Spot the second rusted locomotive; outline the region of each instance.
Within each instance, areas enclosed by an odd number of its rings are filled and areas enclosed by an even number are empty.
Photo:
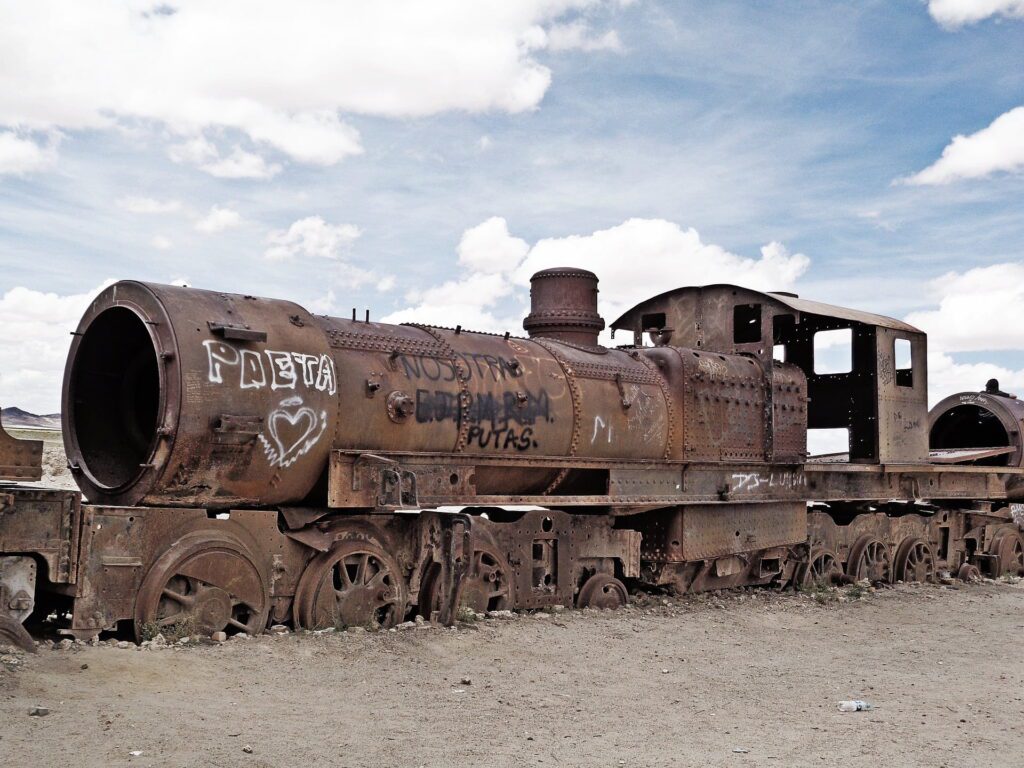
[[[193,624],[201,631],[260,631],[271,621],[307,628],[334,625],[390,626],[415,613],[451,622],[461,607],[477,611],[562,605],[614,607],[628,600],[627,583],[687,590],[826,579],[925,580],[944,568],[966,576],[1024,569],[1023,540],[1011,514],[1021,479],[1020,412],[1010,395],[939,404],[929,436],[925,334],[900,321],[797,298],[725,285],[677,289],[640,303],[612,324],[613,331],[632,333],[631,344],[613,349],[598,344],[597,278],[585,270],[564,268],[534,274],[526,337],[315,316],[290,302],[133,282],[115,283],[96,297],[75,333],[63,386],[64,439],[71,471],[84,494],[9,487],[11,513],[0,519],[0,588],[21,596],[15,620],[61,607],[70,634],[87,637],[129,621],[139,637],[172,624]],[[843,330],[850,338],[847,369],[825,371],[818,335]],[[808,429],[845,429],[847,452],[807,458]]]

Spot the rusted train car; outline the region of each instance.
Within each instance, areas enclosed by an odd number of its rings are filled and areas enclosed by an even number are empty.
[[[534,274],[525,337],[317,316],[290,302],[134,282],[117,282],[95,299],[74,334],[63,387],[63,431],[69,466],[82,493],[10,483],[0,488],[0,635],[25,642],[23,621],[58,611],[67,634],[81,638],[119,629],[142,634],[184,621],[198,632],[260,632],[271,622],[306,628],[341,625],[390,626],[414,614],[450,623],[460,610],[623,605],[632,584],[686,591],[831,579],[928,580],[944,569],[965,576],[1024,570],[1024,541],[1012,515],[1024,481],[1020,403],[999,392],[957,394],[927,413],[926,335],[903,322],[795,297],[722,285],[672,290],[635,306],[611,325],[632,343],[612,349],[598,344],[597,277],[586,270],[564,268]],[[39,445],[3,438],[0,474],[9,481],[38,479]],[[822,373],[815,337],[839,329],[850,334],[849,370]],[[848,432],[848,452],[808,457],[808,429],[840,429]]]

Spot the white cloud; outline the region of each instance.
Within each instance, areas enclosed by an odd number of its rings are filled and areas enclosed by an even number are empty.
[[[210,161],[199,165],[200,169],[217,178],[240,179],[267,179],[277,175],[282,169],[282,165],[275,163],[269,163],[260,155],[245,150],[236,145],[229,156]]]
[[[12,131],[0,131],[0,176],[7,174],[20,176],[30,173],[47,170],[55,164],[57,156],[57,140],[53,138],[44,146],[29,138],[23,137]]]
[[[468,328],[497,332],[520,329],[530,275],[539,270],[559,266],[583,267],[595,272],[601,281],[600,310],[608,323],[617,318],[621,312],[659,290],[677,286],[724,282],[735,283],[763,290],[788,290],[811,263],[803,254],[789,254],[779,242],[763,246],[759,259],[737,256],[716,245],[704,244],[694,228],[684,230],[675,223],[657,219],[630,219],[620,225],[586,235],[542,239],[532,246],[509,233],[505,219],[496,217],[464,232],[458,248],[459,264],[467,270],[467,277],[409,293],[406,298],[413,306],[386,316],[385,322],[415,321],[451,325],[455,320]],[[515,311],[498,306],[517,297],[522,301]],[[652,292],[652,275],[657,276],[658,289]]]
[[[1024,370],[1008,368],[1004,366],[988,362],[970,363],[956,362],[953,356],[929,349],[928,361],[929,407],[945,397],[957,392],[982,390],[989,379],[994,378],[998,380],[1003,391],[1024,395]]]
[[[930,290],[937,303],[937,309],[912,313],[905,319],[929,334],[931,345],[946,353],[1011,350],[1024,350],[1024,263],[1012,262],[972,269],[962,273],[950,272],[930,282]]]
[[[916,174],[900,181],[914,185],[938,185],[947,184],[959,179],[982,178],[998,172],[1016,172],[1024,170],[1024,107],[1018,107],[996,118],[991,125],[968,136],[957,135],[943,151],[941,156],[935,163]]]
[[[1000,16],[1010,18],[1024,18],[1024,0],[929,0],[928,8],[931,15],[938,23],[948,28],[955,28],[978,22],[992,16]]]
[[[619,52],[623,50],[620,38],[615,30],[610,30],[598,36],[594,36],[588,25],[584,21],[577,20],[570,23],[552,25],[547,32],[547,47],[552,51],[580,50],[589,52],[603,50]]]
[[[178,144],[171,145],[168,149],[168,155],[174,162],[198,165],[211,162],[219,158],[219,152],[216,146],[203,136],[196,136]]]
[[[395,277],[392,275],[388,275],[379,279],[375,287],[380,292],[386,292],[391,290],[395,287],[396,281]]]
[[[933,403],[945,396],[958,391],[975,391],[981,389],[989,378],[998,378],[1004,390],[1024,392],[1024,371],[988,362],[965,363],[956,360],[955,353],[1018,351],[1024,349],[1024,263],[1013,262],[972,269],[962,273],[951,272],[929,282],[929,291],[936,301],[936,309],[912,313],[905,320],[929,334],[929,383],[930,399]]]
[[[493,217],[464,232],[457,248],[459,264],[474,272],[498,273],[503,272],[510,272],[518,267],[531,248],[526,241],[511,236],[504,218]]]
[[[272,230],[267,237],[268,246],[264,256],[271,260],[288,260],[303,256],[339,260],[361,233],[359,228],[350,224],[331,225],[319,216],[311,216],[296,221],[286,230]]]
[[[131,213],[140,214],[161,214],[175,212],[181,210],[181,202],[177,200],[158,200],[150,197],[128,196],[119,199],[116,204],[121,208]]]
[[[301,163],[330,165],[363,150],[358,131],[340,116],[354,114],[390,117],[424,116],[449,111],[516,113],[536,109],[551,82],[551,71],[535,57],[544,48],[592,50],[616,48],[619,44],[613,29],[595,37],[576,21],[580,12],[609,0],[475,0],[437,0],[431,3],[298,0],[255,4],[232,0],[214,3],[188,0],[157,6],[151,0],[83,5],[41,0],[31,3],[0,3],[0,51],[4,51],[4,70],[0,80],[0,125],[30,130],[110,129],[122,125],[153,125],[185,140],[172,148],[172,156],[228,178],[266,178],[272,165],[263,156],[269,150]],[[214,142],[235,141],[240,133],[252,146],[224,157]],[[247,156],[261,157],[263,167]]]
[[[529,277],[538,270],[560,266],[577,266],[595,271],[604,287],[600,295],[602,312],[608,322],[616,319],[620,313],[652,294],[652,276],[657,276],[657,292],[680,286],[716,283],[733,283],[760,290],[788,290],[809,267],[810,259],[802,254],[790,254],[780,243],[772,242],[762,247],[760,258],[747,258],[732,253],[717,245],[704,243],[694,228],[682,229],[678,224],[660,219],[641,219],[633,218],[615,227],[584,236],[544,239],[535,244],[515,275],[521,285],[528,284]]]
[[[195,228],[198,231],[209,234],[217,233],[238,226],[242,221],[242,217],[238,212],[229,208],[213,205],[210,210],[209,213],[196,221]]]
[[[59,411],[63,371],[71,339],[70,332],[74,330],[88,305],[97,293],[112,282],[108,280],[93,291],[74,295],[61,295],[33,290],[25,287],[12,288],[0,297],[0,324],[6,331],[0,335],[0,405],[17,406],[34,413],[51,413]]]
[[[172,248],[173,244],[171,240],[165,236],[161,235],[157,235],[152,238],[151,243],[152,247],[158,250],[168,250]]]

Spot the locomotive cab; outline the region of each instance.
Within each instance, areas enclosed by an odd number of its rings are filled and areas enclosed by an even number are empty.
[[[674,289],[638,304],[611,324],[612,330],[632,331],[635,346],[643,345],[645,333],[658,345],[670,338],[672,344],[711,352],[745,354],[758,358],[766,366],[776,366],[783,362],[797,366],[807,378],[807,426],[809,430],[847,430],[848,461],[866,463],[927,463],[928,445],[924,426],[927,422],[926,335],[917,328],[895,319],[803,299],[791,293],[756,291],[731,284]]]

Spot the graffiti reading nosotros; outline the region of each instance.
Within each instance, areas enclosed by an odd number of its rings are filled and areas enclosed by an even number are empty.
[[[296,389],[299,384],[332,395],[337,393],[337,379],[333,359],[327,354],[318,355],[276,350],[263,350],[262,354],[254,350],[238,348],[231,344],[215,340],[203,340],[208,360],[208,382],[223,385],[226,376],[237,377],[239,389],[262,389],[269,386],[270,390]]]
[[[400,370],[410,379],[425,379],[429,381],[452,382],[458,380],[455,362],[449,358],[414,355],[400,355],[397,360]],[[511,362],[503,357],[480,353],[459,353],[455,356],[463,363],[462,367],[467,381],[473,380],[474,376],[480,379],[498,382],[513,378]]]
[[[481,448],[527,450],[538,445],[532,426],[540,420],[551,422],[549,396],[543,389],[535,393],[525,389],[498,393],[484,393],[469,396],[464,416],[470,425],[467,435],[468,442]],[[459,393],[441,390],[417,389],[415,419],[421,424],[450,421],[462,425],[463,411]]]
[[[327,427],[327,411],[322,411],[318,414],[309,407],[304,405],[301,397],[295,396],[281,401],[276,409],[270,413],[266,420],[266,430],[258,436],[270,466],[289,467],[299,458],[310,450],[320,439]]]

